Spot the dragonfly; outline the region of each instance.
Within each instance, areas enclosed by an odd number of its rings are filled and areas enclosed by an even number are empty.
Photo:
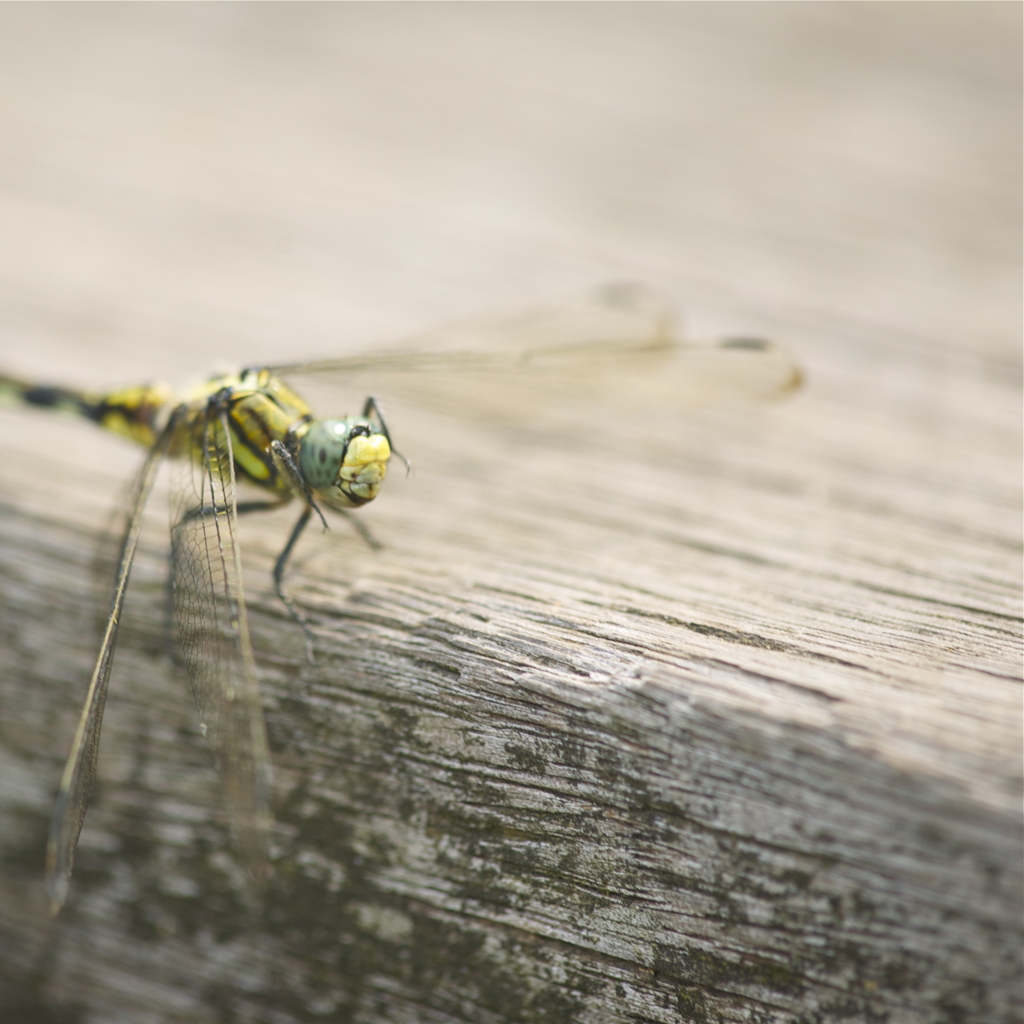
[[[134,386],[99,394],[0,375],[0,397],[83,417],[148,450],[118,512],[112,594],[96,660],[56,800],[47,844],[46,881],[51,911],[58,914],[68,894],[76,849],[94,784],[104,708],[127,588],[147,502],[163,463],[178,463],[171,489],[169,603],[204,734],[211,748],[234,841],[251,879],[260,884],[268,873],[272,786],[269,750],[243,589],[238,520],[243,514],[297,502],[301,511],[272,569],[275,593],[304,635],[307,659],[314,659],[312,624],[285,587],[285,570],[300,538],[313,518],[327,526],[326,510],[348,516],[378,496],[393,457],[400,458],[376,397],[366,397],[359,415],[318,419],[290,382],[297,379],[371,377],[382,382],[405,380],[411,392],[438,394],[437,382],[457,383],[440,405],[476,406],[480,415],[530,416],[564,397],[615,396],[632,380],[645,398],[689,407],[728,398],[783,396],[801,386],[802,371],[781,347],[760,339],[730,338],[702,343],[678,339],[671,301],[643,286],[616,284],[574,300],[511,315],[472,319],[409,339],[393,349],[323,360],[250,367],[234,374],[212,377],[180,397],[162,384]],[[368,543],[374,538],[353,519]]]

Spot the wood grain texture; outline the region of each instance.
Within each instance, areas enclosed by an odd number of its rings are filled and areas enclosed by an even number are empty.
[[[273,876],[262,898],[247,893],[218,809],[215,779],[184,681],[162,655],[163,516],[156,501],[136,570],[104,730],[99,782],[64,915],[48,920],[41,878],[47,819],[94,654],[92,552],[139,453],[82,425],[23,409],[0,409],[6,451],[0,462],[0,1019],[15,1022],[802,1022],[838,1020],[946,1024],[1021,1020],[1020,9],[1017,5],[398,5],[0,9],[0,362],[7,371],[89,387],[163,378],[178,386],[213,368],[365,350],[457,315],[521,305],[617,279],[646,279],[677,294],[695,333],[762,335],[784,342],[808,369],[808,387],[790,402],[688,413],[657,400],[566,407],[518,422],[452,414],[362,378],[315,399],[354,407],[372,389],[415,473],[394,480],[364,518],[386,547],[373,553],[343,526],[305,539],[290,579],[317,632],[316,665],[272,594],[268,571],[294,513],[248,518],[242,532],[254,639],[277,774]]]

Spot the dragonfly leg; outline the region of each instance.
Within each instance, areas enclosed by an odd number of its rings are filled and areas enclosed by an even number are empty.
[[[346,519],[370,548],[375,551],[383,550],[384,545],[376,539],[372,532],[360,518],[350,512],[343,509],[336,509],[336,511]]]
[[[316,511],[326,531],[329,527],[321,510],[314,500],[312,491],[309,484],[302,473],[293,451],[288,445],[278,440],[273,440],[271,444],[271,450],[284,467],[289,476],[296,493],[303,497],[309,509]]]
[[[362,413],[363,418],[369,418],[371,414],[375,415],[380,427],[380,432],[386,439],[393,455],[402,461],[405,466],[407,477],[411,469],[411,463],[403,454],[395,449],[380,406],[375,397],[371,395],[366,398]],[[361,526],[357,526],[357,530],[366,538]],[[376,542],[368,540],[370,546],[376,548]]]
[[[297,521],[287,542],[275,564],[273,575],[276,593],[288,610],[290,615],[303,629],[305,636],[307,660],[313,664],[314,658],[312,629],[308,618],[302,611],[284,588],[284,574],[298,539],[310,521],[315,506],[307,506]],[[336,510],[349,521],[372,550],[381,550],[383,546],[360,519],[343,510]],[[243,511],[243,506],[239,504],[239,511]]]
[[[296,543],[310,520],[314,507],[307,504],[295,525],[284,548],[276,561],[273,573],[276,594],[284,604],[292,617],[303,629],[305,637],[306,656],[310,663],[314,663],[313,634],[309,620],[284,589],[283,581],[284,573]]]

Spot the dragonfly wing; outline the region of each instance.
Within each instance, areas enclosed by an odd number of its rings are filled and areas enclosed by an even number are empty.
[[[180,414],[176,411],[148,454],[125,499],[124,526],[116,559],[116,577],[100,649],[67,763],[63,774],[49,834],[47,854],[47,885],[52,913],[59,911],[66,898],[76,849],[94,782],[102,720],[110,674],[127,586],[142,523],[145,506],[154,484],[158,470],[179,423]]]
[[[404,339],[382,352],[269,366],[273,373],[287,376],[358,372],[366,370],[402,373],[436,369],[451,370],[514,366],[538,355],[589,346],[635,349],[671,344],[675,318],[673,302],[652,289],[633,284],[606,286],[571,299],[511,313],[466,318]]]
[[[265,870],[270,823],[270,767],[264,720],[247,621],[238,544],[234,467],[226,411],[212,402],[203,413],[194,414],[187,427],[188,443],[195,458],[183,459],[172,499],[172,566],[175,612],[178,634],[204,733],[213,750],[232,829],[251,876],[261,880]]]
[[[678,333],[673,301],[656,291],[639,285],[617,285],[590,292],[577,299],[504,316],[470,319],[407,340],[393,351],[269,367],[276,374],[303,378],[302,389],[308,389],[308,378],[362,378],[377,395],[399,396],[441,411],[494,419],[524,420],[567,402],[606,400],[628,410],[633,403],[689,409],[734,398],[768,397],[784,394],[798,386],[802,375],[786,351],[768,342],[745,339],[705,342],[683,340]]]

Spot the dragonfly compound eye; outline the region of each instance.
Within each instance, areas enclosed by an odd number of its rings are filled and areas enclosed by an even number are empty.
[[[300,471],[312,490],[330,507],[343,509],[361,506],[376,497],[385,478],[391,451],[387,438],[367,419],[348,418],[343,420],[320,420],[313,423],[302,440],[299,456]]]

